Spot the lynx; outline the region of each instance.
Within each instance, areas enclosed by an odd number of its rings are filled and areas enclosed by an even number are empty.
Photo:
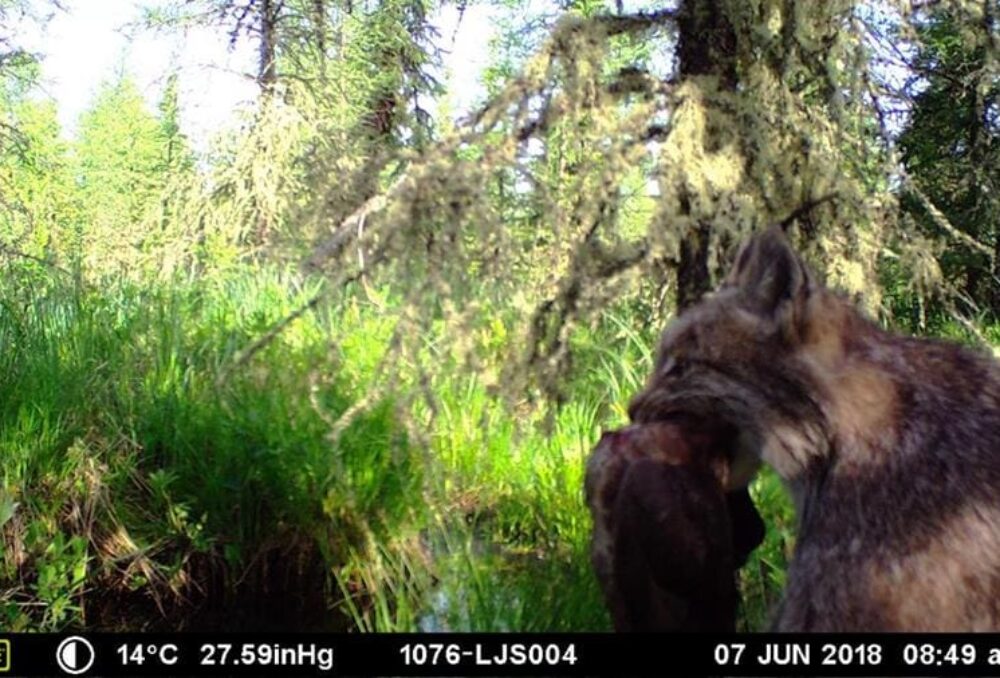
[[[587,463],[586,495],[594,520],[592,559],[617,631],[735,631],[738,599],[734,572],[764,537],[764,526],[745,489],[726,494],[724,489],[732,438],[726,427],[696,424],[675,419],[605,434]]]
[[[797,510],[798,536],[774,627],[778,631],[979,631],[1000,629],[1000,365],[993,357],[948,342],[899,336],[879,328],[844,298],[818,284],[779,229],[773,228],[749,239],[720,289],[677,317],[664,332],[651,381],[630,405],[630,416],[638,425],[661,421],[681,412],[719,416],[738,430],[737,449],[727,481],[729,490],[747,483],[761,460],[773,467],[787,485]]]

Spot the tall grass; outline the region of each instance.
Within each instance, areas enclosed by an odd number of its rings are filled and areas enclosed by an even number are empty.
[[[422,486],[421,472],[390,402],[379,402],[358,416],[333,445],[327,439],[326,416],[337,416],[358,397],[359,382],[349,370],[339,370],[329,340],[345,331],[336,325],[351,311],[326,309],[304,317],[242,369],[229,370],[238,352],[313,292],[287,273],[263,271],[152,290],[113,284],[101,290],[50,289],[41,295],[7,290],[0,314],[0,344],[4,363],[0,378],[0,498],[15,509],[4,525],[3,613],[8,625],[56,628],[67,622],[86,623],[84,584],[74,577],[82,566],[87,587],[150,587],[152,597],[182,596],[196,574],[192,559],[197,554],[229,583],[251,578],[252,565],[271,551],[294,548],[311,557],[320,553],[330,563],[341,561],[353,541],[366,529],[389,529]],[[342,342],[339,360],[348,360],[386,340],[375,321],[350,328],[365,335],[365,342]],[[59,567],[61,587],[41,580],[50,567]],[[69,547],[47,548],[62,537]]]
[[[0,584],[0,627],[15,629],[224,627],[240,617],[244,627],[355,628],[366,630],[603,630],[610,626],[588,559],[590,521],[582,496],[584,462],[601,429],[623,424],[627,400],[645,381],[655,337],[622,308],[573,338],[578,367],[570,391],[575,397],[556,411],[512,406],[492,396],[476,376],[442,369],[430,385],[438,408],[434,419],[401,392],[366,406],[335,439],[330,423],[369,393],[394,325],[383,300],[371,305],[350,294],[303,315],[249,361],[236,362],[250,344],[315,293],[319,283],[279,269],[256,268],[154,286],[110,282],[98,289],[82,289],[24,268],[9,271],[0,288],[0,528],[4,544]],[[789,512],[777,481],[766,476],[753,491],[767,519],[777,526],[744,574],[748,627],[759,627],[779,588],[791,537]],[[495,343],[507,340],[502,321],[492,321]],[[428,427],[418,439],[408,434],[414,424]]]

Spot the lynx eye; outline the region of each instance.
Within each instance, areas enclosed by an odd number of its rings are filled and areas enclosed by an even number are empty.
[[[680,360],[673,356],[667,358],[660,371],[661,376],[675,378],[680,376],[686,371],[688,364],[684,361]]]

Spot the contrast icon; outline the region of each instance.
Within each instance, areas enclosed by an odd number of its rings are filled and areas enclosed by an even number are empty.
[[[94,662],[95,652],[91,643],[81,636],[72,636],[63,640],[59,645],[56,652],[56,661],[60,668],[65,672],[71,675],[79,675],[90,669]]]

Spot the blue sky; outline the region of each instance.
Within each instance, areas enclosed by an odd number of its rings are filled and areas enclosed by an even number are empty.
[[[87,108],[101,82],[115,77],[122,69],[135,79],[151,106],[159,99],[166,75],[175,67],[180,69],[182,125],[197,147],[204,148],[214,132],[225,127],[240,104],[252,100],[257,90],[250,76],[255,70],[255,46],[244,40],[229,51],[225,34],[216,28],[191,28],[182,35],[158,35],[146,31],[129,41],[128,26],[140,16],[140,6],[166,5],[165,0],[62,0],[67,12],[58,12],[42,31],[30,29],[21,38],[28,48],[43,54],[43,90],[57,101],[61,123],[67,135],[72,135],[81,112]],[[434,16],[446,54],[445,64],[456,87],[455,105],[459,110],[472,104],[480,91],[475,82],[488,58],[488,45],[492,30],[487,7],[471,5],[466,11],[456,32],[457,13],[453,5]]]

